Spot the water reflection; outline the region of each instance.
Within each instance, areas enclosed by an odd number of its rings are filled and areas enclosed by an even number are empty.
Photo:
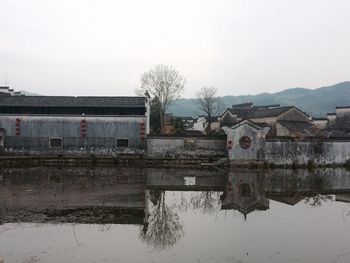
[[[229,209],[233,209],[237,210],[243,214],[245,219],[247,218],[247,215],[255,210],[265,210],[269,209],[269,202],[265,195],[265,175],[259,172],[253,173],[242,172],[234,173],[232,172],[229,174],[227,186],[223,194],[222,209],[228,210]]]
[[[245,220],[249,220],[249,214],[269,210],[271,201],[293,206],[301,202],[311,207],[319,207],[328,202],[350,202],[350,172],[344,169],[286,170],[237,170],[225,171],[158,169],[124,168],[59,168],[38,167],[32,168],[1,169],[0,174],[0,224],[19,222],[44,223],[99,224],[100,231],[109,231],[114,224],[139,225],[139,239],[155,250],[167,250],[176,245],[185,235],[186,230],[181,215],[191,211],[204,215],[213,215],[223,210],[237,210]],[[350,214],[345,211],[342,216]]]
[[[272,200],[289,205],[293,206],[303,200],[307,204],[314,207],[321,206],[324,202],[333,201],[349,202],[350,198],[350,172],[344,169],[317,169],[312,171],[304,170],[294,170],[278,169],[280,170],[262,171],[243,170],[237,171],[232,171],[228,173],[228,181],[222,197],[222,209],[232,209],[237,210],[243,214],[245,219],[247,219],[247,215],[252,212],[258,210],[269,210],[269,201]]]
[[[178,214],[178,210],[175,206],[171,207],[165,201],[165,191],[153,190],[149,191],[151,205],[150,212],[148,217],[145,222],[144,226],[140,234],[141,240],[152,246],[157,250],[161,250],[169,248],[176,244],[181,238],[184,234],[183,227]]]

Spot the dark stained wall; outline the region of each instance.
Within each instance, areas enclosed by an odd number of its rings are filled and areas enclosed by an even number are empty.
[[[42,153],[48,152],[83,151],[93,153],[96,151],[106,153],[112,153],[115,151],[125,151],[125,148],[135,150],[143,148],[144,142],[141,135],[141,128],[146,122],[146,117],[142,116],[124,117],[91,117],[77,116],[73,117],[53,116],[24,116],[6,115],[0,117],[0,127],[5,132],[4,145],[5,151],[39,151]],[[54,138],[62,139],[62,147],[52,148],[49,141]],[[128,147],[117,147],[117,139],[128,139]],[[82,122],[85,122],[85,132],[82,132]]]

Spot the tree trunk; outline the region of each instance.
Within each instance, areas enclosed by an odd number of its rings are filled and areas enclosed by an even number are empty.
[[[164,115],[163,110],[161,107],[160,112],[160,127],[161,125],[160,130],[161,128],[160,133],[163,134],[164,134],[165,130],[165,113]]]
[[[208,118],[207,134],[208,136],[210,134],[211,128],[211,115],[209,112],[207,119]]]

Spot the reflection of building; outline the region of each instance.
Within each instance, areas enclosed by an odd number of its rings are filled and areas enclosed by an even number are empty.
[[[54,167],[37,167],[28,169],[24,168],[13,168],[0,170],[0,222],[58,222],[128,224],[142,224],[147,221],[149,213],[148,199],[156,197],[149,192],[182,191],[223,191],[226,183],[226,174],[219,171],[201,170],[190,170],[186,171],[175,169],[156,169],[100,167],[96,170],[84,167],[64,167],[59,169]],[[188,184],[188,177],[193,183]]]
[[[318,169],[312,172],[302,169],[297,171],[286,169],[277,169],[269,171],[242,169],[229,173],[227,185],[222,197],[222,209],[232,209],[240,211],[245,216],[255,210],[264,210],[269,209],[269,200],[275,201],[287,205],[293,206],[304,200],[310,205],[314,206],[318,206],[325,202],[333,200],[332,196],[335,195],[335,201],[344,202],[350,202],[350,172],[345,169]]]
[[[293,206],[295,205],[305,198],[305,196],[303,195],[293,195],[289,196],[277,195],[268,195],[268,197],[271,201],[272,200],[282,203]]]
[[[125,168],[101,167],[94,169],[83,167],[58,168],[38,167],[36,168],[10,168],[0,169],[0,222],[65,222],[88,223],[145,224],[144,230],[147,231],[147,223],[151,213],[149,205],[157,206],[168,191],[195,191],[197,198],[187,202],[195,200],[194,205],[198,204],[212,208],[211,192],[223,192],[221,199],[221,209],[232,209],[240,211],[245,217],[255,210],[264,210],[269,209],[269,199],[281,203],[294,206],[306,198],[305,201],[311,200],[311,204],[320,205],[330,199],[326,196],[336,195],[336,201],[345,202],[350,202],[350,171],[343,169],[316,169],[311,172],[305,169],[292,170],[286,169],[260,170],[248,169],[237,169],[233,171],[202,169],[198,170]],[[171,208],[178,209],[180,203],[167,207],[166,213],[175,213]],[[213,202],[218,204],[218,198]]]
[[[223,195],[222,208],[223,210],[233,209],[237,210],[243,214],[246,219],[247,215],[255,210],[265,210],[269,209],[269,200],[265,198],[264,180],[264,176],[260,174],[234,173],[230,173],[226,189]]]
[[[11,169],[0,172],[0,222],[40,222],[102,224],[143,224],[145,216],[145,179],[141,171],[137,169],[125,169],[101,168],[96,170],[75,167],[58,169],[52,168]]]
[[[335,197],[335,201],[350,203],[350,193],[346,194],[336,194]]]
[[[159,169],[149,168],[147,174],[147,189],[158,190],[188,191],[224,191],[227,179],[226,178],[226,172],[220,171],[213,171],[204,169],[202,170],[195,170],[191,169],[186,171],[178,169]]]

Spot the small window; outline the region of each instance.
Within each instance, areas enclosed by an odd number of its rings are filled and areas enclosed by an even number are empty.
[[[129,145],[129,140],[127,139],[117,139],[117,148],[127,148]]]
[[[185,176],[184,179],[184,185],[189,186],[197,185],[196,184],[196,177],[192,176]]]
[[[252,142],[251,138],[247,136],[244,136],[240,138],[239,143],[239,144],[242,149],[247,149],[251,147],[252,143]]]
[[[62,139],[60,138],[50,138],[49,144],[50,148],[62,148]]]

